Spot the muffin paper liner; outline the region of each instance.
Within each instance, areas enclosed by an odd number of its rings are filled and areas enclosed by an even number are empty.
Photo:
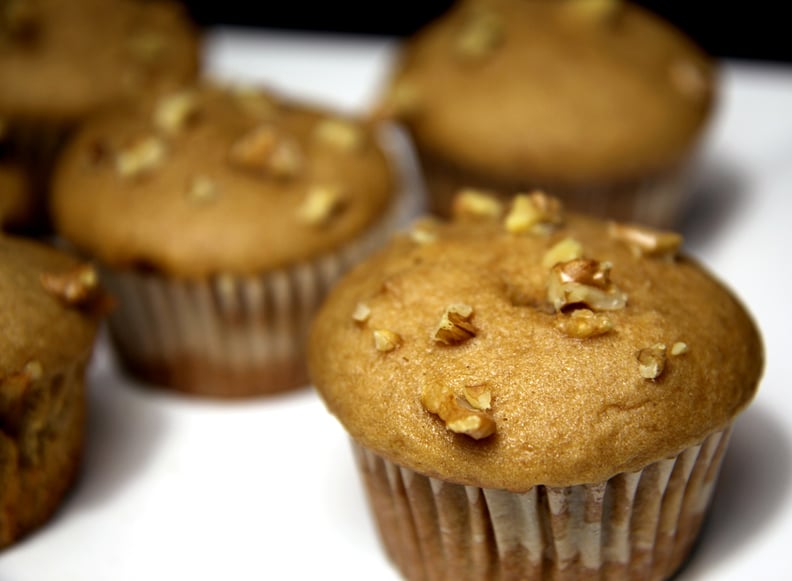
[[[673,166],[639,180],[621,182],[592,184],[582,187],[573,187],[560,182],[540,181],[510,182],[506,180],[498,180],[496,176],[485,177],[458,167],[451,163],[422,151],[419,155],[424,172],[431,212],[448,217],[454,196],[463,187],[490,189],[500,193],[515,194],[519,192],[540,189],[562,200],[568,209],[609,219],[640,223],[660,228],[673,228],[681,217],[690,187],[692,162]]]
[[[679,568],[691,550],[710,502],[730,431],[730,426],[672,458],[658,461],[637,472],[621,473],[603,482],[563,487],[536,485],[524,493],[456,484],[420,474],[395,464],[354,442],[353,447],[385,550],[402,574],[411,581],[462,580],[477,581],[543,579],[666,579]]]
[[[135,375],[149,382],[196,394],[220,397],[242,397],[270,393],[308,384],[305,356],[305,345],[312,318],[326,294],[343,272],[383,244],[390,235],[420,212],[423,201],[406,186],[394,199],[387,213],[355,240],[313,260],[255,275],[240,276],[225,274],[199,279],[179,279],[160,274],[100,267],[103,283],[119,304],[109,318],[110,330],[122,362]]]

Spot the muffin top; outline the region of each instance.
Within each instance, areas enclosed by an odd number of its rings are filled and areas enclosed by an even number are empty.
[[[5,411],[5,404],[16,399],[29,383],[43,377],[53,377],[67,369],[77,361],[86,359],[92,348],[102,299],[95,271],[88,265],[81,264],[66,254],[36,242],[5,236],[0,237],[0,315],[0,417]]]
[[[454,206],[459,217],[449,224],[425,220],[352,271],[331,294],[314,323],[308,356],[312,379],[326,403],[356,441],[396,463],[428,475],[463,484],[520,491],[537,484],[564,486],[600,481],[674,455],[729,424],[754,396],[764,360],[757,328],[736,298],[704,269],[677,251],[682,239],[677,234],[563,214],[557,201],[540,193],[517,196],[508,212],[493,200],[470,191]]]
[[[326,111],[281,100],[263,91],[205,85],[186,89],[143,103],[117,108],[91,119],[68,145],[55,173],[52,211],[55,228],[77,248],[115,267],[148,267],[177,276],[194,277],[223,273],[245,274],[286,266],[334,249],[354,239],[384,215],[394,195],[390,166],[370,127]]]
[[[179,4],[162,0],[145,1],[127,0],[0,0],[0,99],[0,117],[41,121],[78,118],[100,105],[126,96],[143,94],[162,87],[184,82],[195,77],[199,66],[198,34]]]
[[[711,109],[714,87],[712,64],[696,46],[672,26],[638,6],[619,0],[466,0],[408,40],[377,113],[398,118],[406,124],[420,149],[483,175],[498,175],[513,182],[526,176],[562,184],[636,179],[679,162],[689,151]]]

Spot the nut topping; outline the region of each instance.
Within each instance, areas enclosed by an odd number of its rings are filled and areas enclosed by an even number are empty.
[[[196,119],[198,111],[198,103],[197,96],[192,91],[184,91],[163,97],[159,102],[154,113],[154,123],[160,129],[169,134],[175,134],[179,132]]]
[[[158,167],[162,164],[165,157],[166,150],[164,142],[156,137],[146,137],[135,140],[116,154],[115,162],[117,173],[124,178],[133,178],[148,172]]]
[[[628,244],[635,254],[639,256],[647,256],[674,259],[683,241],[683,237],[675,232],[663,231],[644,226],[632,225],[610,222],[609,227],[609,234],[614,239]]]
[[[602,313],[595,313],[588,309],[575,309],[572,313],[557,320],[556,325],[558,329],[568,336],[580,339],[585,339],[607,333],[613,328],[613,324],[609,317]]]
[[[519,234],[528,232],[535,233],[547,233],[551,227],[561,224],[562,220],[562,206],[560,201],[540,191],[536,191],[529,194],[519,194],[514,197],[511,210],[506,216],[504,225],[507,231],[514,234]]]
[[[271,96],[258,89],[247,86],[237,86],[230,89],[238,106],[244,111],[254,117],[261,119],[273,119],[276,115],[278,111],[278,104]]]
[[[683,342],[675,342],[672,346],[670,350],[670,355],[674,356],[678,356],[687,353],[689,348],[687,344]]]
[[[319,122],[315,127],[313,131],[313,138],[321,144],[325,144],[344,152],[350,152],[358,150],[361,146],[363,142],[363,134],[360,127],[349,121],[337,118],[326,118]]]
[[[352,315],[353,320],[358,323],[365,323],[369,318],[371,314],[371,310],[369,306],[362,302],[358,302],[356,305]]]
[[[489,192],[467,188],[459,191],[454,198],[452,206],[452,213],[455,218],[488,219],[499,219],[503,212],[503,204]]]
[[[651,347],[640,350],[637,355],[637,359],[639,364],[639,373],[644,379],[655,380],[663,373],[666,361],[666,345],[659,343]]]
[[[611,266],[609,262],[599,262],[595,260],[581,258],[557,264],[551,269],[548,286],[548,298],[558,312],[567,305],[583,304],[596,311],[605,310],[617,310],[625,307],[627,299],[626,294],[620,291],[610,280],[609,274]]]
[[[496,429],[496,424],[491,414],[487,412],[490,397],[489,392],[482,392],[481,399],[487,400],[487,409],[477,409],[472,406],[465,397],[458,396],[447,386],[434,384],[424,386],[421,397],[421,402],[424,408],[431,413],[437,415],[445,422],[447,429],[453,432],[463,434],[477,440],[485,438],[495,433]],[[474,401],[478,402],[480,398],[473,397]]]
[[[560,241],[548,250],[543,257],[542,262],[543,267],[550,269],[557,263],[567,262],[583,257],[583,249],[581,243],[574,239],[569,237]]]
[[[413,225],[409,232],[409,236],[412,241],[420,245],[426,245],[434,243],[437,238],[436,228],[437,222],[432,218],[426,218],[418,219]]]
[[[314,186],[308,192],[304,200],[297,210],[297,217],[299,221],[305,224],[313,226],[320,226],[326,224],[342,207],[343,200],[338,189],[334,187],[318,186]]]
[[[50,273],[41,273],[40,281],[44,289],[67,305],[80,307],[92,304],[102,296],[98,275],[93,266],[89,264],[84,264],[63,273],[56,274]]]
[[[466,341],[476,336],[476,329],[470,321],[473,315],[473,309],[470,305],[459,303],[449,305],[446,309],[432,336],[435,341],[447,345],[457,345]]]
[[[400,335],[387,329],[374,329],[373,334],[374,342],[376,350],[385,353],[390,352],[398,348],[402,344],[402,339]]]
[[[479,9],[472,14],[455,40],[454,49],[457,55],[467,61],[478,61],[492,54],[497,47],[502,41],[504,33],[502,20],[500,16],[491,10]]]
[[[291,178],[296,177],[302,168],[303,160],[298,143],[271,125],[262,125],[245,134],[232,144],[229,154],[229,159],[236,167],[264,172],[279,178]]]
[[[467,386],[463,388],[463,395],[468,404],[473,408],[477,410],[484,411],[491,409],[491,401],[492,399],[490,390],[482,385],[477,386]]]

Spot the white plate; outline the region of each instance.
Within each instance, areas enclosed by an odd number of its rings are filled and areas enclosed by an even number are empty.
[[[351,458],[345,434],[310,389],[264,401],[237,403],[202,402],[150,391],[120,375],[103,339],[90,373],[91,415],[84,471],[78,485],[52,523],[0,555],[0,581],[243,580],[341,578],[386,581],[399,578],[380,550]],[[764,333],[768,361],[763,386],[753,406],[740,418],[725,462],[712,516],[694,556],[678,580],[786,579],[789,566],[789,540],[792,536],[792,279],[792,68],[726,63],[723,76],[724,97],[705,149],[699,192],[686,227],[687,248],[734,288],[754,313]],[[353,112],[369,104],[393,54],[394,41],[217,29],[208,36],[207,67],[212,74],[230,80],[258,81]]]

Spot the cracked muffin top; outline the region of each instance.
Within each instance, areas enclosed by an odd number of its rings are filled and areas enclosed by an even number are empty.
[[[764,366],[761,340],[752,319],[732,293],[694,261],[678,251],[683,239],[677,234],[564,213],[558,201],[540,192],[517,195],[508,207],[476,190],[457,196],[451,223],[425,219],[352,271],[331,294],[313,325],[309,354],[312,380],[329,408],[357,442],[396,463],[428,475],[470,485],[524,491],[537,484],[564,486],[599,481],[674,455],[724,427],[751,401]]]

